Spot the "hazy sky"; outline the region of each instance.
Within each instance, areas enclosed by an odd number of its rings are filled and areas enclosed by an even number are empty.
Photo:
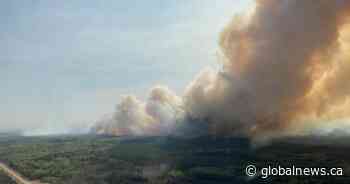
[[[135,94],[142,98],[150,87],[156,84],[165,84],[180,94],[182,90],[201,68],[208,65],[216,65],[216,55],[218,34],[227,21],[235,14],[246,10],[251,4],[250,0],[235,1],[231,0],[158,0],[142,1],[138,0],[112,1],[55,1],[33,0],[24,1],[16,0],[5,0],[0,3],[0,131],[19,129],[29,132],[43,133],[56,133],[86,127],[105,114],[113,111],[120,95],[128,93]]]

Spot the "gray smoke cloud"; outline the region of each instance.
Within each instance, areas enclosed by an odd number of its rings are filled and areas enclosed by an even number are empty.
[[[306,1],[292,0],[257,0],[254,8],[245,15],[235,16],[222,32],[219,40],[222,69],[218,71],[209,68],[202,71],[187,87],[182,97],[178,97],[168,89],[163,87],[157,87],[151,90],[148,100],[144,103],[131,96],[123,98],[112,118],[96,125],[94,129],[99,133],[110,133],[116,135],[158,135],[167,132],[175,131],[177,122],[191,123],[190,119],[196,119],[208,124],[208,133],[218,135],[234,135],[241,134],[254,137],[304,133],[307,129],[315,127],[322,127],[325,122],[334,122],[339,119],[348,119],[350,114],[350,105],[349,101],[350,89],[349,81],[350,77],[350,20],[350,1],[344,0],[333,0]]]

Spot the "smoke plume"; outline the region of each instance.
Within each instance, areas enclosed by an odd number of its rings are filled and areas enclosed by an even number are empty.
[[[180,107],[182,102],[182,100],[167,88],[158,86],[152,89],[146,102],[144,103],[136,98],[135,96],[130,95],[122,97],[121,102],[117,105],[116,110],[113,115],[104,118],[97,122],[93,129],[93,131],[99,134],[122,135],[135,135],[139,136],[150,135],[165,135],[170,133],[170,131],[174,129],[175,124],[182,112]]]
[[[219,40],[222,69],[218,71],[211,69],[205,69],[188,85],[182,97],[178,97],[166,88],[158,87],[152,89],[147,102],[143,103],[131,96],[123,98],[111,120],[104,123],[97,123],[95,129],[99,132],[116,134],[154,135],[176,130],[176,125],[179,121],[191,124],[191,120],[195,119],[207,123],[210,134],[223,135],[243,134],[253,136],[289,133],[303,133],[307,129],[321,126],[325,123],[349,118],[350,112],[350,84],[350,0],[326,0],[310,1],[288,0],[257,0],[254,9],[245,15],[237,15],[232,20],[223,30]]]

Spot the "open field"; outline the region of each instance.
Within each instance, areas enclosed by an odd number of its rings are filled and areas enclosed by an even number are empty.
[[[249,180],[244,173],[245,166],[251,163],[256,164],[258,168],[270,165],[280,165],[288,167],[292,164],[299,167],[344,167],[344,175],[349,174],[350,159],[348,155],[350,147],[344,146],[330,146],[330,144],[318,145],[282,141],[276,142],[269,146],[253,149],[247,139],[241,138],[225,138],[203,137],[192,139],[187,139],[168,137],[129,138],[96,136],[86,135],[82,136],[40,137],[31,137],[9,136],[0,140],[0,160],[31,180],[37,180],[54,184],[98,184],[131,183],[158,183],[175,184],[202,183],[206,184],[259,183],[266,181],[258,178]],[[349,178],[345,176],[326,176],[312,177],[271,177],[266,180],[273,183],[349,183]],[[0,179],[7,178],[0,175]]]

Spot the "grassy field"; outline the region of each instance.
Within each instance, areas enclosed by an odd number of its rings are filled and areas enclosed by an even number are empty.
[[[270,165],[275,166],[280,165],[288,167],[292,164],[301,167],[343,167],[345,175],[350,167],[350,159],[348,155],[350,148],[345,146],[316,145],[295,143],[277,142],[261,148],[251,148],[249,141],[243,138],[223,138],[205,137],[190,139],[168,137],[128,138],[85,135],[83,136],[31,137],[10,136],[0,138],[0,159],[19,172],[30,179],[55,184],[104,184],[141,183],[178,184],[197,183],[206,184],[261,183],[268,182],[275,183],[349,183],[350,179],[346,176],[298,177],[271,177],[267,179],[255,178],[247,178],[244,173],[247,164],[255,164],[258,168]]]

